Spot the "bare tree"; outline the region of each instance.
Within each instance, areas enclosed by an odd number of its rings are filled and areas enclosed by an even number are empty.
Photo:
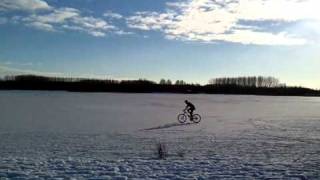
[[[266,77],[258,76],[260,77],[252,76],[250,77],[234,77],[230,78],[230,77],[217,78],[211,79],[209,80],[209,84],[216,85],[234,85],[246,87],[270,87],[268,88],[274,87],[278,87],[279,85],[279,80],[273,77]]]

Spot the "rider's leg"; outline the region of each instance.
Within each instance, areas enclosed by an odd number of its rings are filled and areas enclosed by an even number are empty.
[[[193,113],[194,109],[189,109],[190,119],[193,120]]]

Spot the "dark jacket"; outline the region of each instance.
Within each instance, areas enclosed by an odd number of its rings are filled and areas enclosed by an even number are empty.
[[[189,106],[189,109],[195,110],[195,106],[191,103],[189,102],[185,102],[187,106],[188,108]]]

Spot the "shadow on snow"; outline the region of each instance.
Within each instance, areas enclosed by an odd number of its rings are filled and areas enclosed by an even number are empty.
[[[187,123],[171,123],[159,126],[149,128],[143,129],[141,130],[152,130],[165,129],[173,127],[184,126],[188,126],[196,124],[196,123],[189,122]]]

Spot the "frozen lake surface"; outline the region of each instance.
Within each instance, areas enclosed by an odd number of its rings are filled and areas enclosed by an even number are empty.
[[[0,91],[0,178],[35,179],[191,179],[320,179],[320,98],[310,97],[283,97],[249,96],[159,94],[79,93],[23,91]],[[197,111],[203,118],[200,124],[178,124],[176,116],[184,107],[184,99],[188,99],[196,105]],[[168,150],[168,156],[166,160],[158,160],[156,154],[156,146],[158,142],[164,143]]]

